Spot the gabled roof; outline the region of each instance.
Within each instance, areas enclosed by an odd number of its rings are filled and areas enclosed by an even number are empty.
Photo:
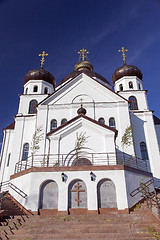
[[[102,124],[95,120],[89,117],[82,114],[80,115],[79,115],[66,122],[66,123],[60,126],[53,130],[48,133],[47,132],[47,137],[52,134],[60,130],[68,125],[81,118],[83,118],[91,122],[104,128],[114,132],[115,133],[115,137],[117,136],[118,132],[119,131],[115,129],[104,124]]]
[[[4,129],[4,130],[9,129],[14,129],[15,125],[15,120],[14,122],[10,124],[10,125],[5,128]]]
[[[128,100],[122,96],[118,94],[108,87],[100,82],[94,78],[90,76],[89,76],[84,72],[80,72],[82,73],[78,74],[79,77],[81,74],[84,74],[89,77],[102,86],[110,91],[124,100],[128,102]],[[48,96],[40,102],[37,104],[39,105],[41,104],[49,98],[59,91],[65,86],[69,83],[75,78],[78,76],[76,76],[74,77],[69,80],[65,82],[63,82],[65,83],[61,86],[50,95]]]
[[[160,125],[160,119],[154,115],[153,116],[154,124],[156,125]]]

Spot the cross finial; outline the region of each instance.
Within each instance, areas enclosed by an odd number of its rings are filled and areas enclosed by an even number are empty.
[[[42,56],[41,61],[40,59],[41,63],[41,68],[43,68],[44,62],[45,61],[44,57],[49,55],[48,54],[47,52],[46,54],[44,50],[41,55],[40,53],[39,56]]]
[[[125,50],[127,53],[128,49],[126,49],[123,47],[122,46],[120,51],[119,49],[118,52],[122,52],[123,63],[125,64],[126,63],[126,59]]]
[[[82,49],[77,53],[80,54],[79,59],[80,60],[81,58],[83,62],[85,58],[88,58],[87,54],[89,54],[89,52],[85,49],[84,48]]]

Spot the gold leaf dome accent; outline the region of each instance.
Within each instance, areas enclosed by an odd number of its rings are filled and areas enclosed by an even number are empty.
[[[78,62],[74,67],[74,71],[88,70],[93,71],[93,67],[91,63],[87,61],[80,61],[82,62]]]

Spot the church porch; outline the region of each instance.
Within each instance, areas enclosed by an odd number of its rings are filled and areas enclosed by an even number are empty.
[[[15,192],[10,188],[10,194],[27,209],[29,209],[36,213],[41,213],[41,214],[49,212],[55,214],[68,213],[72,214],[85,213],[101,213],[115,209],[122,211],[127,211],[141,199],[140,193],[133,198],[130,196],[130,192],[137,188],[145,177],[145,181],[146,181],[152,178],[152,174],[147,172],[122,165],[95,166],[92,165],[88,166],[48,167],[33,167],[17,173],[11,176],[11,182],[27,194],[27,198],[23,199]]]

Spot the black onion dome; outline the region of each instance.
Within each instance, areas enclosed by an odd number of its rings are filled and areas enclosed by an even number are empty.
[[[47,71],[42,68],[39,69],[35,69],[31,70],[25,75],[24,80],[24,84],[25,84],[30,80],[43,80],[53,85],[54,87],[56,83],[56,81],[53,75]]]
[[[86,114],[86,110],[87,109],[83,108],[82,104],[81,106],[77,111],[78,116],[79,115],[83,114],[84,116]]]
[[[67,81],[67,80],[72,79],[76,77],[82,73],[84,73],[88,76],[93,78],[97,78],[106,83],[110,85],[110,84],[107,79],[104,78],[104,77],[97,73],[96,72],[85,69],[77,71],[74,71],[69,74],[63,79],[59,82],[58,86],[62,84]]]
[[[143,75],[140,69],[137,67],[133,65],[128,65],[125,63],[124,65],[115,70],[115,71],[112,76],[112,80],[113,84],[119,79],[125,76],[136,76],[140,79],[142,80],[143,76]]]

